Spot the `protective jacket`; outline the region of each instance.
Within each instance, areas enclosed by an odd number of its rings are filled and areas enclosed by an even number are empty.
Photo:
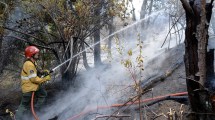
[[[36,61],[34,64],[32,61],[28,60],[24,63],[23,68],[21,74],[21,84],[22,92],[25,93],[32,91],[37,91],[39,87],[40,84],[46,81],[46,80],[47,79],[43,78],[38,77],[38,72],[36,68],[37,68],[36,64],[37,66]]]

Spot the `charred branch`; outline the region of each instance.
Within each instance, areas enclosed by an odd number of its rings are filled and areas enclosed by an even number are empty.
[[[181,65],[182,65],[183,61],[181,61],[183,60],[179,61],[171,66],[166,72],[161,73],[158,75],[154,77],[147,80],[142,80],[145,81],[141,83],[141,86],[143,90],[146,90],[151,88],[155,86],[160,82],[161,82],[167,77],[171,75],[174,71],[176,69]]]
[[[86,46],[89,46],[87,47],[93,51],[93,48],[87,43],[82,39],[81,39],[77,37],[72,37],[75,39],[77,39],[84,43]]]
[[[7,37],[11,37],[22,41],[30,44],[33,45],[43,48],[47,49],[52,50],[52,48],[44,46],[37,44],[34,43],[29,41],[30,40],[26,40],[26,39],[15,36],[4,36]]]
[[[9,30],[19,33],[23,34],[38,40],[39,41],[44,44],[47,44],[42,40],[33,35],[23,32],[10,28],[6,27],[7,26],[2,26],[3,28]]]
[[[31,42],[25,39],[15,36],[4,36],[7,37],[11,37],[22,41],[30,44],[33,45],[46,49],[47,49],[53,52],[53,53],[59,62],[59,60],[60,60],[58,55],[56,51],[57,50],[55,50],[52,48],[44,46],[37,44]]]

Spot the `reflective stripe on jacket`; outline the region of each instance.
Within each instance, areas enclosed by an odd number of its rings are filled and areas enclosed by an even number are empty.
[[[34,91],[38,90],[39,86],[39,85],[45,81],[47,81],[43,78],[41,78],[37,76],[37,71],[36,67],[34,63],[30,61],[26,61],[23,66],[23,68],[21,74],[21,84],[22,92],[25,93],[27,92]]]

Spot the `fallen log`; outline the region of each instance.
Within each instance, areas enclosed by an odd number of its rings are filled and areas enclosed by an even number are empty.
[[[159,74],[155,76],[149,77],[149,78],[142,81],[141,81],[140,85],[141,83],[141,89],[144,91],[148,89],[152,88],[158,84],[159,83],[165,80],[165,78],[166,78],[171,75],[174,71],[175,70],[180,66],[183,64],[183,59],[179,59],[176,63],[169,67],[166,71]]]

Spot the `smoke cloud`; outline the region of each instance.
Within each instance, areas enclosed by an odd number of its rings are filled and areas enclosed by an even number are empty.
[[[173,35],[171,39],[167,39],[167,41],[161,49],[161,46],[167,34],[169,29],[168,24],[168,17],[164,11],[162,11],[151,17],[148,17],[148,19],[140,20],[141,21],[134,24],[129,25],[126,29],[122,27],[123,31],[117,32],[114,36],[118,35],[119,45],[116,45],[113,40],[112,53],[112,58],[110,63],[105,57],[102,58],[105,64],[100,67],[94,68],[89,71],[82,70],[78,75],[77,79],[75,80],[77,84],[76,88],[71,88],[67,93],[63,93],[58,96],[57,101],[44,110],[45,112],[42,114],[38,114],[42,120],[49,119],[57,115],[59,120],[68,120],[77,115],[82,113],[79,117],[76,118],[81,119],[91,119],[98,115],[104,114],[105,115],[109,115],[113,112],[112,108],[108,107],[104,109],[99,108],[99,106],[109,106],[113,104],[119,103],[123,103],[128,100],[128,96],[132,96],[131,90],[134,89],[134,82],[128,69],[122,64],[121,65],[122,60],[130,59],[133,63],[133,67],[137,65],[136,59],[139,54],[139,50],[137,45],[138,41],[138,34],[140,34],[140,39],[143,43],[142,54],[144,58],[144,71],[140,78],[138,67],[134,70],[136,80],[142,80],[154,74],[161,72],[162,68],[162,64],[166,57],[163,53],[169,48],[173,48],[178,44]],[[146,20],[154,21],[149,23],[143,30],[143,22],[146,23]],[[133,55],[131,56],[127,55],[128,50],[132,50]],[[149,65],[149,64],[154,58],[159,59],[154,63]],[[123,47],[121,55],[118,51],[119,46]],[[93,57],[90,62],[94,63],[93,62]],[[105,43],[104,41],[101,43]]]

